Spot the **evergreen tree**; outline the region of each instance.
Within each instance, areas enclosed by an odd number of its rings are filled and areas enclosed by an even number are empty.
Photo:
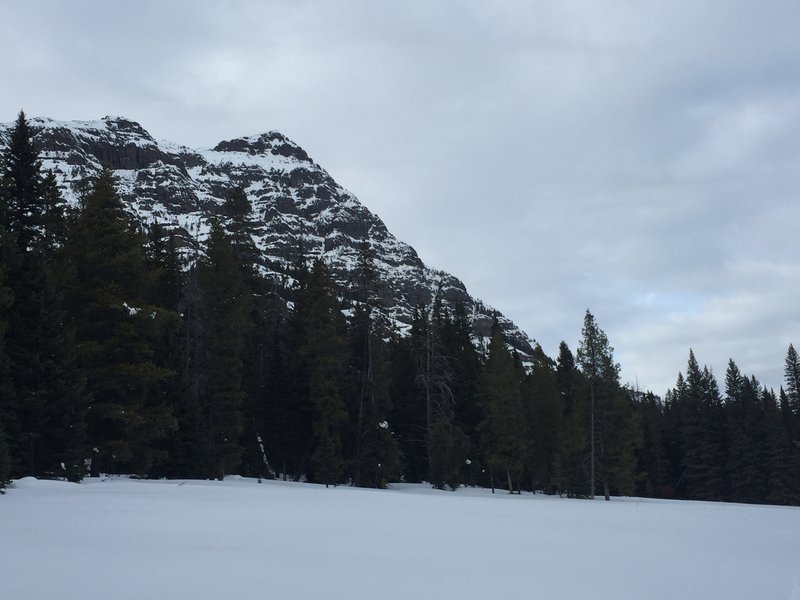
[[[41,236],[42,216],[42,204],[41,193],[42,189],[41,162],[34,144],[32,131],[22,110],[10,132],[9,145],[4,154],[0,168],[0,194],[3,198],[0,202],[0,223],[12,233],[19,249],[24,252]]]
[[[66,323],[66,316],[62,307],[63,301],[50,266],[45,260],[44,255],[36,251],[29,251],[19,257],[21,267],[15,280],[15,295],[17,299],[11,311],[8,337],[13,381],[17,400],[19,431],[25,452],[24,472],[31,475],[65,477],[73,481],[81,480],[84,471],[86,398],[84,391],[85,382],[75,358],[74,327]]]
[[[391,428],[389,417],[392,406],[389,388],[389,380],[384,339],[386,332],[380,319],[380,302],[375,289],[377,276],[372,251],[366,243],[359,248],[359,259],[355,274],[357,289],[351,331],[352,367],[358,378],[356,397],[359,403],[355,409],[355,456],[353,468],[353,482],[355,486],[385,487],[386,482],[399,472],[400,460],[399,449]]]
[[[680,441],[682,452],[682,472],[681,477],[686,496],[693,499],[710,500],[719,500],[724,497],[726,452],[725,425],[720,395],[716,381],[712,374],[707,368],[701,369],[691,349],[690,351],[685,381],[685,385],[676,390],[675,396],[680,414]]]
[[[754,377],[749,378],[742,376],[734,362],[730,360],[726,376],[726,408],[730,440],[727,469],[730,486],[730,499],[739,502],[763,502],[767,495],[767,484],[763,453],[765,432],[764,423],[764,413],[760,385]]]
[[[403,460],[403,472],[404,480],[410,482],[421,482],[428,477],[427,458],[427,427],[425,395],[418,377],[417,348],[425,348],[420,342],[424,334],[421,311],[415,309],[414,325],[409,336],[394,336],[389,348],[390,394],[394,406],[391,419]]]
[[[179,390],[173,401],[179,428],[175,435],[171,437],[170,452],[170,474],[181,477],[202,478],[209,478],[211,460],[209,454],[209,446],[203,408],[201,406],[204,379],[206,375],[205,345],[207,329],[203,294],[198,281],[199,256],[196,254],[193,266],[187,272],[179,303],[179,311],[183,317],[181,327],[181,343],[183,355],[176,377]]]
[[[16,300],[7,315],[8,332],[6,342],[15,402],[11,421],[15,426],[14,445],[15,473],[41,476],[65,476],[73,480],[81,479],[83,469],[83,453],[84,412],[83,381],[74,358],[71,329],[65,323],[62,295],[54,272],[62,267],[56,252],[63,242],[64,220],[62,201],[52,172],[43,182],[40,170],[41,165],[30,128],[21,112],[10,136],[10,145],[2,160],[2,183],[0,189],[7,225],[16,243],[4,244],[8,279]]]
[[[561,341],[559,348],[559,354],[556,365],[556,380],[562,411],[562,428],[560,432],[559,449],[557,456],[561,480],[557,485],[558,489],[570,496],[588,496],[589,492],[589,404],[580,400],[585,396],[580,391],[586,386],[581,373],[576,367],[574,356],[565,342]]]
[[[311,458],[314,480],[327,485],[340,483],[346,466],[342,450],[342,429],[347,420],[347,414],[340,390],[345,362],[345,347],[340,313],[335,306],[330,276],[327,268],[321,260],[316,260],[309,275],[307,293],[303,315],[304,343],[300,351],[306,359],[308,367],[308,403],[313,409],[313,430],[315,446]]]
[[[533,363],[526,387],[527,397],[526,403],[528,428],[531,438],[531,445],[529,449],[528,468],[531,477],[532,489],[541,489],[551,492],[560,492],[563,484],[563,473],[561,463],[561,439],[564,419],[562,403],[557,382],[556,365],[544,352],[538,343],[534,348]]]
[[[52,171],[47,171],[42,183],[40,198],[41,215],[40,219],[42,239],[40,245],[46,255],[52,257],[56,250],[63,245],[66,235],[66,204],[60,193],[55,175]]]
[[[448,314],[442,303],[439,290],[429,311],[419,311],[412,332],[412,339],[417,367],[417,381],[424,399],[425,413],[425,435],[427,454],[427,479],[435,487],[442,489],[447,486],[454,490],[460,485],[461,472],[469,450],[468,440],[456,425],[454,388],[455,362],[444,342],[445,332],[451,325]]]
[[[598,327],[592,314],[587,309],[577,358],[582,370],[590,385],[590,463],[592,473],[590,495],[594,497],[595,464],[604,487],[605,500],[609,500],[611,488],[625,494],[633,492],[635,460],[634,449],[640,442],[640,430],[627,393],[619,386],[619,366],[613,360],[613,351],[604,332]]]
[[[277,358],[275,375],[282,393],[276,393],[272,418],[270,444],[273,449],[270,454],[284,477],[291,476],[296,480],[311,472],[310,461],[314,443],[313,422],[314,416],[309,394],[309,381],[310,357],[304,351],[307,330],[310,294],[309,285],[310,274],[303,244],[300,240],[290,273],[292,284],[287,290],[288,299],[294,305],[286,320],[285,332],[282,336],[273,338],[273,343],[281,347]]]
[[[788,408],[790,409],[789,424],[792,439],[798,444],[800,444],[800,357],[791,343],[786,354],[784,373],[785,377],[786,389],[785,391],[788,402]]]
[[[87,443],[94,450],[92,473],[128,471],[146,476],[159,456],[155,445],[177,427],[174,417],[157,390],[171,372],[154,361],[154,346],[165,323],[173,319],[168,310],[152,302],[155,276],[145,253],[145,239],[127,214],[116,192],[112,172],[106,168],[95,178],[91,191],[86,195],[66,242],[65,251],[71,273],[66,296],[67,311],[76,332],[78,358],[85,373],[90,397],[87,419]]]
[[[664,447],[664,407],[657,397],[651,392],[636,395],[635,403],[642,431],[642,443],[637,452],[637,479],[636,492],[637,496],[654,497],[669,497],[671,493],[671,488],[669,484],[669,470]]]
[[[481,386],[486,416],[482,426],[485,433],[485,441],[490,466],[505,476],[510,494],[514,491],[514,480],[519,480],[523,467],[523,461],[527,451],[527,436],[521,386],[522,374],[506,346],[505,340],[495,317],[492,329],[492,335],[489,346],[489,356],[482,373]]]
[[[764,501],[774,504],[797,504],[800,500],[800,481],[796,456],[787,431],[784,425],[777,399],[773,391],[767,391],[765,388],[762,392],[762,399],[764,415],[765,445],[763,451],[767,493]]]
[[[198,266],[198,285],[202,295],[205,336],[203,342],[203,368],[200,401],[205,427],[210,476],[221,480],[240,464],[242,450],[239,440],[242,430],[242,403],[244,396],[242,385],[242,354],[250,322],[251,295],[245,283],[233,245],[219,223],[213,222],[206,245],[206,255],[200,259]]]
[[[238,185],[231,190],[223,206],[223,213],[227,219],[226,225],[244,282],[252,297],[250,316],[251,324],[244,343],[245,349],[242,354],[243,368],[242,389],[244,393],[242,407],[242,431],[241,442],[243,450],[242,473],[263,478],[273,477],[264,442],[268,425],[269,414],[278,400],[270,386],[274,379],[273,368],[280,360],[278,356],[277,332],[274,321],[277,316],[269,282],[260,274],[259,265],[261,255],[253,240],[256,226],[252,218],[252,206],[244,188]]]
[[[184,477],[200,477],[206,474],[205,470],[190,466],[199,458],[197,447],[190,449],[184,445],[190,423],[197,423],[197,413],[190,415],[184,411],[188,407],[190,390],[187,351],[187,320],[180,315],[186,315],[184,276],[174,231],[168,231],[157,222],[150,226],[148,233],[149,241],[148,247],[149,267],[154,272],[156,302],[165,310],[161,314],[162,323],[157,338],[153,340],[153,362],[167,370],[168,374],[156,387],[153,393],[160,403],[167,407],[177,420],[179,431],[159,441],[154,443],[155,468],[150,473],[155,476]]]
[[[245,191],[241,186],[237,186],[230,193],[223,206],[223,213],[227,219],[227,224],[226,228],[245,283],[254,294],[262,294],[264,281],[259,277],[258,268],[260,253],[253,240],[253,235],[255,231],[255,224],[252,219],[252,206]]]

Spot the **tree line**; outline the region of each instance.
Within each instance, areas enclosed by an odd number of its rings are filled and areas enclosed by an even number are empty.
[[[130,216],[117,193],[112,172],[104,169],[91,183],[77,208],[64,205],[53,174],[42,170],[31,129],[20,112],[0,163],[0,485],[26,475],[79,481],[86,476],[121,472],[142,477],[221,478],[231,474],[382,488],[392,481],[426,482],[444,490],[475,484],[520,493],[525,490],[581,497],[612,494],[790,504],[800,503],[800,360],[791,345],[785,360],[786,385],[777,394],[729,363],[722,392],[711,370],[700,367],[691,350],[686,370],[663,399],[622,385],[610,342],[589,311],[585,315],[580,343],[575,353],[562,341],[555,361],[537,345],[525,360],[508,345],[495,319],[488,344],[474,344],[469,314],[462,304],[450,305],[437,293],[430,305],[416,307],[409,332],[399,334],[381,303],[381,285],[370,246],[363,243],[347,286],[336,285],[324,260],[310,258],[299,244],[291,265],[277,276],[262,273],[249,200],[243,188],[232,189],[201,248],[182,249],[174,233],[155,223],[145,227]]]

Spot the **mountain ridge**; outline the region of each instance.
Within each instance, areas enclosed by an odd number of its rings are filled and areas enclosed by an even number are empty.
[[[168,140],[157,140],[140,123],[122,116],[109,116],[93,121],[62,121],[40,117],[29,119],[44,170],[53,170],[65,200],[75,207],[92,179],[105,165],[113,169],[119,194],[132,214],[144,223],[158,223],[174,231],[184,248],[198,248],[209,232],[209,218],[222,218],[222,205],[232,189],[242,186],[253,206],[254,241],[262,256],[261,267],[267,275],[285,276],[297,254],[300,242],[310,256],[320,256],[327,262],[337,283],[344,286],[356,262],[359,245],[367,241],[374,253],[378,279],[385,285],[380,296],[388,316],[402,332],[409,328],[415,307],[430,304],[436,293],[448,304],[463,303],[471,320],[476,343],[486,342],[495,310],[470,295],[462,281],[450,274],[427,266],[410,245],[394,237],[382,221],[310,157],[306,150],[277,130],[222,140],[211,149],[197,150]],[[509,344],[525,358],[532,353],[532,339],[518,327],[498,311],[497,318]],[[0,142],[6,143],[11,123],[0,124]]]

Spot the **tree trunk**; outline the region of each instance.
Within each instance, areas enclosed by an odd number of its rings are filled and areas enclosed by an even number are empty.
[[[610,501],[609,484],[607,479],[604,479],[604,489],[605,501]]]
[[[513,484],[511,475],[509,470],[507,469],[506,471],[508,484],[509,494],[513,494],[514,492]]]

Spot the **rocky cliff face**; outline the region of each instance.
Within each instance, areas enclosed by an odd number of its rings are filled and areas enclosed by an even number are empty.
[[[446,303],[463,302],[471,316],[477,342],[488,335],[493,310],[470,297],[461,281],[449,274],[426,267],[412,247],[396,239],[377,216],[364,207],[353,195],[340,186],[296,144],[278,132],[223,141],[211,150],[195,150],[169,142],[155,140],[140,124],[121,117],[106,117],[98,121],[59,121],[43,118],[30,119],[44,168],[54,171],[63,194],[69,203],[76,204],[90,181],[104,165],[114,169],[120,194],[137,217],[148,223],[156,221],[176,231],[184,246],[197,246],[207,236],[209,216],[220,215],[224,201],[235,186],[244,187],[252,204],[256,229],[254,240],[263,255],[262,269],[281,277],[295,258],[301,241],[308,256],[323,256],[338,283],[345,284],[354,265],[359,247],[366,240],[373,250],[387,312],[401,330],[409,326],[414,306],[430,304],[437,289]],[[501,314],[498,318],[510,344],[524,354],[531,353],[531,339]],[[0,142],[5,146],[10,124],[0,125]]]

